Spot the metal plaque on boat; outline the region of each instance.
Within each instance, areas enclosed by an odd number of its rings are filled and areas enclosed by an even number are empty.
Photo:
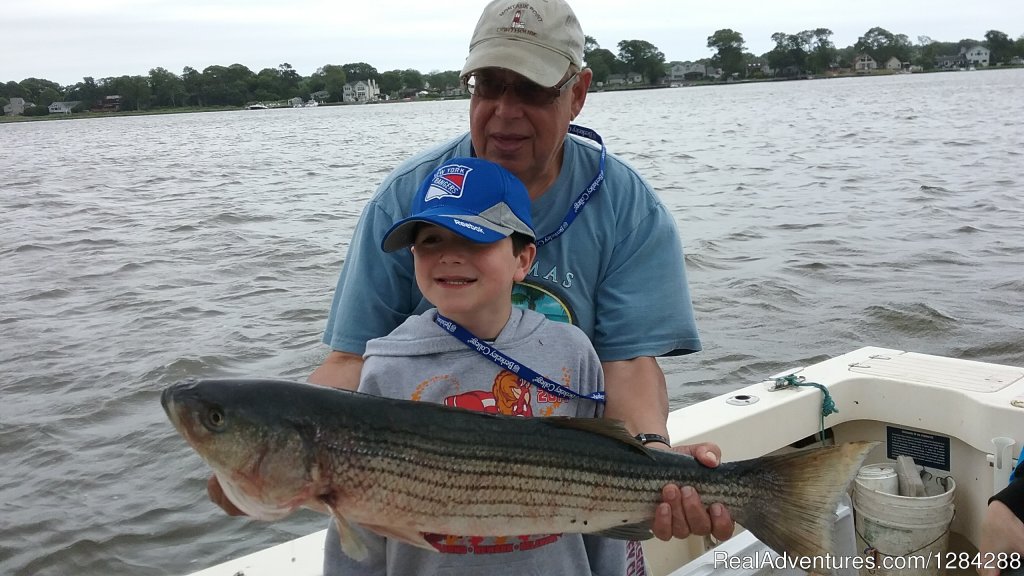
[[[901,456],[911,456],[917,465],[950,471],[950,437],[913,430],[887,426],[887,457],[894,460]]]

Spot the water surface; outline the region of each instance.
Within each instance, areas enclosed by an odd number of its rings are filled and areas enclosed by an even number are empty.
[[[183,574],[321,528],[326,519],[308,512],[271,525],[226,517],[205,499],[207,468],[172,430],[158,403],[160,389],[185,376],[255,376],[304,378],[327,352],[319,342],[337,275],[360,210],[377,185],[401,158],[467,129],[467,101],[73,120],[0,125],[0,525],[0,574]],[[759,381],[770,374],[870,345],[1024,366],[1024,70],[1007,70],[591,94],[579,122],[601,132],[609,148],[639,169],[678,218],[704,352],[663,362],[675,407]]]

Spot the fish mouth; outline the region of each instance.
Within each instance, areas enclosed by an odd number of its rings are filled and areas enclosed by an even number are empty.
[[[191,378],[171,385],[164,389],[161,394],[161,404],[168,418],[178,430],[183,431],[182,424],[182,414],[188,402],[182,402],[183,396],[194,390],[198,379]]]
[[[164,389],[161,394],[161,404],[167,416],[177,428],[178,422],[178,409],[174,397],[175,386],[171,386]]]
[[[161,404],[166,412],[170,412],[170,411],[174,404],[173,393],[173,386],[164,389],[161,394]]]

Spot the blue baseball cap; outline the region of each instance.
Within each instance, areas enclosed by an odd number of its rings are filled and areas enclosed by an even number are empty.
[[[472,241],[480,243],[492,243],[519,232],[535,240],[530,214],[530,199],[527,189],[515,176],[498,164],[477,158],[462,157],[448,160],[423,181],[414,200],[411,215],[394,224],[386,234],[381,245],[384,252],[392,252],[413,244],[418,223],[427,223],[441,226]]]

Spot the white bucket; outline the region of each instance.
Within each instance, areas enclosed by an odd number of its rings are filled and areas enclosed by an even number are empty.
[[[874,576],[896,575],[903,576],[933,576],[945,573],[936,563],[936,555],[944,555],[948,546],[949,530],[954,514],[954,502],[955,481],[949,476],[944,492],[934,496],[914,497],[901,496],[871,489],[859,481],[855,483],[853,501],[858,549],[866,554],[876,558],[876,567],[870,573]],[[926,568],[923,562],[930,557],[932,562]],[[869,574],[865,568],[860,574]]]
[[[889,494],[898,494],[898,475],[894,466],[884,464],[873,464],[861,467],[857,473],[856,482],[865,488]]]

